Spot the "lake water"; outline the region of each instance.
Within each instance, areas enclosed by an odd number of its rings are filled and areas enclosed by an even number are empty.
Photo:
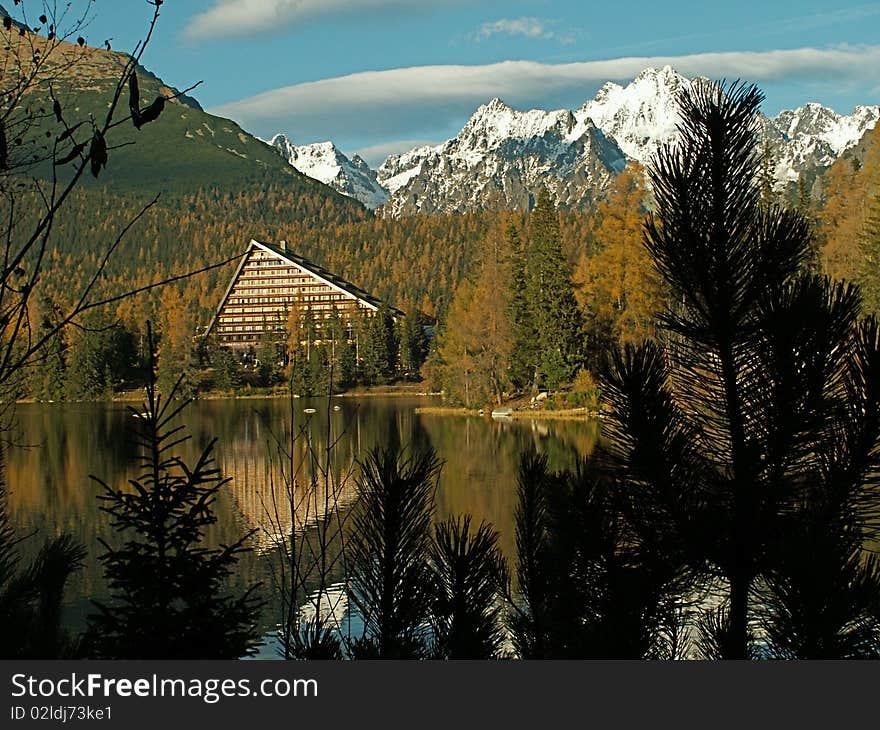
[[[571,468],[579,456],[589,455],[597,442],[599,427],[595,422],[519,420],[502,422],[476,417],[416,414],[417,407],[440,404],[436,399],[409,397],[334,398],[330,410],[325,399],[253,399],[196,401],[180,417],[192,438],[178,450],[189,465],[215,436],[216,460],[224,475],[232,481],[222,489],[215,506],[218,521],[207,533],[211,544],[228,543],[254,529],[253,550],[242,557],[236,581],[240,586],[263,580],[268,601],[263,623],[268,634],[277,621],[271,590],[272,563],[271,536],[278,532],[269,516],[272,504],[285,504],[280,468],[278,444],[293,441],[297,478],[308,480],[312,452],[323,462],[330,442],[331,471],[339,484],[350,478],[340,493],[341,509],[348,510],[355,498],[352,476],[357,473],[357,459],[373,446],[397,443],[417,449],[432,445],[443,463],[436,501],[438,519],[464,513],[489,522],[499,531],[502,549],[509,556],[513,556],[516,482],[519,455],[530,447],[547,454],[552,468]],[[11,516],[21,534],[38,533],[24,544],[24,552],[32,554],[42,537],[69,531],[89,549],[85,567],[75,575],[67,596],[67,620],[72,627],[81,627],[90,609],[89,598],[105,598],[106,591],[98,559],[101,539],[116,542],[106,515],[98,509],[100,488],[89,476],[93,474],[115,487],[138,475],[139,456],[126,433],[138,423],[124,404],[27,404],[19,406],[16,445],[7,450],[6,465]],[[309,530],[308,520],[296,530]],[[315,414],[304,414],[305,408],[315,408]]]

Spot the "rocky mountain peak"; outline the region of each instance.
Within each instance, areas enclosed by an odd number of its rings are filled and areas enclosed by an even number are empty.
[[[281,134],[271,142],[297,169],[359,199],[389,215],[519,207],[527,205],[534,187],[547,186],[561,205],[586,205],[601,195],[628,159],[647,165],[660,145],[677,139],[678,95],[694,82],[667,65],[660,68],[646,68],[625,86],[609,80],[592,98],[576,110],[517,110],[497,97],[478,107],[455,137],[440,145],[419,147],[408,152],[389,156],[375,172],[358,156],[349,159],[330,143],[297,147]],[[761,142],[770,149],[780,187],[794,183],[803,173],[814,174],[854,146],[877,123],[880,111],[876,106],[859,106],[847,117],[816,103],[809,103],[797,109],[785,111],[771,119],[761,118]]]
[[[333,142],[327,141],[298,146],[293,143],[286,134],[276,134],[269,143],[289,164],[303,174],[327,185],[341,193],[360,201],[369,208],[377,208],[388,200],[388,193],[377,181],[375,172],[358,156],[350,159],[336,147]]]

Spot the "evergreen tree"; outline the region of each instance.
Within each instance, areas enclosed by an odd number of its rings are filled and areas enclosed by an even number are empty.
[[[646,244],[673,293],[662,321],[669,343],[664,350],[652,342],[618,351],[603,377],[604,390],[610,407],[605,462],[633,531],[628,545],[637,555],[662,555],[675,573],[696,581],[681,593],[713,583],[723,587],[725,602],[708,612],[703,623],[703,645],[711,657],[746,659],[758,652],[753,630],[758,623],[767,628],[761,650],[765,655],[876,656],[880,646],[876,610],[880,573],[863,552],[877,539],[877,475],[880,462],[880,346],[876,321],[857,325],[860,303],[856,288],[805,272],[812,238],[808,223],[798,212],[762,202],[758,174],[761,162],[755,139],[762,94],[754,87],[700,81],[681,97],[681,140],[657,153],[651,175],[657,211],[646,223]]]
[[[364,635],[354,646],[355,658],[419,658],[426,654],[426,624],[429,618],[433,588],[430,567],[431,534],[430,529],[440,464],[432,450],[408,458],[391,446],[386,450],[373,449],[361,464],[361,474],[357,481],[358,500],[346,549],[351,572],[350,583],[351,599],[364,619]]]
[[[75,399],[94,399],[112,396],[113,391],[125,378],[129,373],[135,358],[135,346],[131,335],[115,324],[108,324],[96,313],[87,317],[72,343],[67,371],[67,389],[70,396]]]
[[[397,363],[398,345],[393,318],[387,305],[383,303],[374,315],[369,324],[366,341],[361,349],[362,363],[364,376],[369,384],[381,384],[389,382],[395,375]]]
[[[537,659],[550,658],[553,629],[550,615],[552,604],[552,562],[550,552],[549,475],[546,455],[526,452],[520,459],[517,488],[517,504],[515,516],[515,531],[517,562],[516,575],[520,598],[511,617],[511,630],[513,642],[519,656],[524,659]]]
[[[582,345],[583,327],[582,316],[573,291],[570,268],[562,252],[558,215],[547,189],[542,189],[531,217],[530,232],[531,245],[528,251],[528,284],[526,289],[529,305],[533,313],[533,323],[537,336],[538,351],[537,366],[540,384],[552,389],[572,379],[583,361]]]
[[[279,341],[282,331],[264,317],[262,331],[257,356],[259,363],[259,369],[260,381],[264,387],[273,387],[277,382],[279,370]]]
[[[407,379],[415,381],[420,379],[420,370],[427,356],[428,344],[421,321],[421,315],[413,306],[409,306],[407,314],[399,324],[400,358],[401,367]]]
[[[147,385],[147,400],[141,413],[131,409],[138,422],[135,443],[143,455],[142,473],[124,488],[115,488],[96,478],[103,489],[101,509],[110,515],[113,526],[124,539],[120,547],[106,545],[101,559],[110,591],[109,603],[94,602],[98,612],[90,616],[87,639],[91,653],[98,658],[133,659],[179,659],[238,658],[253,651],[259,637],[256,622],[260,606],[254,595],[256,585],[241,595],[232,595],[225,586],[251,533],[230,545],[214,549],[204,547],[205,530],[217,521],[213,506],[218,493],[227,483],[213,463],[213,440],[191,468],[172,452],[182,442],[182,426],[171,425],[188,403],[170,407],[171,401],[158,395],[154,376]]]
[[[314,395],[314,389],[311,380],[311,373],[305,348],[298,348],[290,353],[289,372],[289,382],[292,393],[302,396],[309,396]]]
[[[352,385],[354,374],[353,367],[354,353],[349,341],[348,330],[338,310],[334,308],[324,324],[324,348],[326,352],[326,366],[328,370],[326,379],[332,393]]]
[[[33,380],[33,396],[38,400],[61,401],[67,393],[67,377],[66,348],[61,333],[54,333],[47,342],[45,350],[36,362]],[[50,333],[52,329],[51,321],[47,315],[43,319],[40,330],[40,336]]]
[[[312,346],[310,350],[310,355],[308,363],[308,372],[307,376],[309,385],[309,395],[326,395],[330,384],[330,367],[331,345],[325,344]]]
[[[813,215],[813,203],[805,173],[801,172],[798,177],[797,194],[797,209],[806,219],[812,219]]]
[[[507,568],[498,546],[498,533],[487,524],[482,522],[474,531],[471,516],[452,518],[436,526],[431,551],[431,567],[434,579],[434,595],[431,616],[434,633],[434,657],[446,659],[488,659],[500,656],[504,638],[500,593],[507,583]]]
[[[340,388],[344,389],[352,387],[357,382],[357,366],[355,345],[349,340],[347,330],[345,336],[337,343],[336,350],[336,365],[334,370],[337,381]]]
[[[532,387],[536,381],[537,358],[537,334],[534,323],[533,313],[528,297],[528,274],[525,242],[521,238],[515,225],[510,224],[506,232],[507,244],[510,255],[510,288],[509,313],[512,341],[510,368],[510,380],[515,387],[520,389]]]
[[[811,248],[806,264],[807,270],[813,273],[821,273],[822,265],[820,253],[820,248],[822,241],[816,230],[817,222],[816,212],[812,197],[805,173],[801,172],[798,178],[797,201],[796,209],[810,224],[814,231]]]
[[[327,346],[312,343],[295,351],[290,362],[290,369],[289,380],[293,392],[304,397],[310,397],[326,393],[329,375]]]
[[[776,176],[775,172],[776,164],[776,159],[769,141],[766,141],[761,149],[759,166],[757,176],[761,200],[765,205],[770,205],[778,202],[779,196],[776,191]]]
[[[674,574],[664,555],[635,551],[625,522],[597,462],[579,464],[576,470],[549,473],[546,456],[525,452],[520,462],[516,516],[517,573],[519,593],[509,625],[519,656],[525,659],[646,658],[676,656],[679,648],[671,646],[663,630],[670,622],[670,612],[675,596],[669,589]]]
[[[214,370],[214,387],[219,390],[226,391],[233,391],[240,387],[241,383],[241,368],[235,354],[227,347],[219,347],[214,350],[212,358]]]

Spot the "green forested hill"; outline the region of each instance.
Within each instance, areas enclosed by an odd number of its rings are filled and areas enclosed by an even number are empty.
[[[332,206],[340,220],[358,219],[366,215],[362,205],[320,183],[304,176],[287,164],[270,146],[250,135],[233,122],[207,113],[190,97],[173,98],[177,92],[145,69],[138,68],[141,105],[147,105],[160,95],[170,99],[158,120],[139,129],[126,122],[112,130],[106,139],[110,148],[108,163],[98,180],[86,179],[82,184],[84,188],[104,188],[123,194],[134,192],[147,197],[160,192],[169,198],[194,193],[199,189],[212,188],[235,193],[274,186],[301,199],[290,212],[293,218],[302,218],[317,208]],[[93,118],[99,121],[105,116],[126,58],[123,54],[63,43],[51,49],[63,71],[48,72],[51,77],[36,83],[22,102],[31,108],[51,109],[50,85],[59,101],[68,124]],[[125,87],[115,118],[123,118],[128,112],[129,89]],[[46,164],[35,169],[40,176],[47,177],[52,173]],[[5,50],[4,67],[16,53],[14,47]],[[38,123],[32,134],[40,138],[43,130]],[[80,137],[89,130],[87,123],[75,135]]]

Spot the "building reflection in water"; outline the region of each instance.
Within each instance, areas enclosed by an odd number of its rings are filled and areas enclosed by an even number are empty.
[[[512,558],[515,546],[513,525],[518,463],[521,452],[532,449],[548,455],[552,468],[569,467],[592,451],[598,436],[598,425],[589,423],[513,421],[505,423],[479,418],[420,415],[414,409],[433,402],[423,398],[333,398],[337,410],[320,400],[253,399],[197,401],[181,416],[192,438],[180,446],[180,456],[190,465],[216,436],[216,464],[231,481],[215,502],[217,521],[205,534],[209,546],[233,543],[244,532],[255,530],[255,552],[243,554],[235,581],[243,587],[258,579],[271,586],[271,547],[282,534],[313,537],[317,523],[327,515],[328,505],[336,504],[340,521],[345,522],[354,505],[357,462],[373,446],[403,445],[416,451],[433,446],[443,463],[436,503],[438,519],[464,513],[493,524],[500,533],[502,550]],[[19,406],[20,433],[16,441],[31,448],[8,448],[6,459],[10,514],[20,533],[37,535],[21,545],[25,552],[36,550],[46,536],[69,531],[88,548],[84,568],[75,575],[67,602],[75,623],[92,610],[89,598],[105,598],[99,540],[114,542],[119,539],[98,507],[99,486],[88,477],[91,473],[115,486],[125,484],[140,471],[139,455],[124,434],[136,423],[122,404],[31,404]],[[279,454],[279,444],[294,443],[294,466],[299,498],[309,493],[308,502],[291,511],[286,486],[291,472],[290,459]],[[307,407],[317,409],[313,415],[303,413]]]

